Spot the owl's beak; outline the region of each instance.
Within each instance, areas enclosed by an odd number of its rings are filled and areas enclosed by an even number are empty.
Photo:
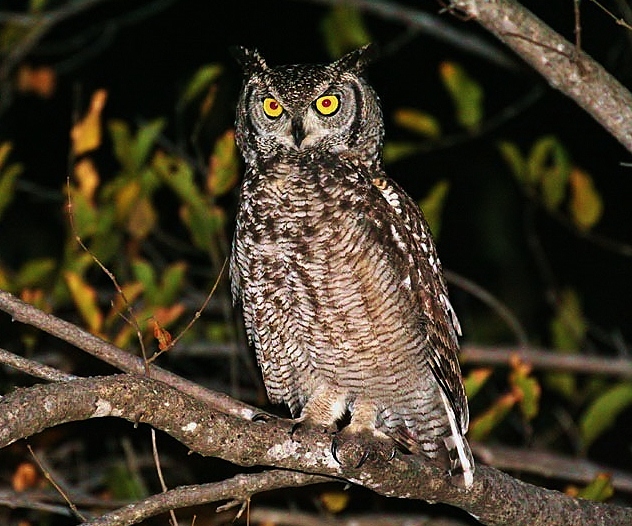
[[[297,148],[300,148],[301,144],[305,138],[306,134],[303,123],[302,118],[297,116],[292,119],[292,127],[291,131],[294,142]]]

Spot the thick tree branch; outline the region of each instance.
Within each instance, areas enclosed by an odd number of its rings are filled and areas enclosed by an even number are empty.
[[[513,0],[452,0],[451,6],[467,14],[478,22],[519,55],[548,81],[550,85],[559,90],[574,100],[629,150],[632,153],[632,94],[613,77],[599,64],[583,51],[577,54],[575,46],[569,42],[517,2]]]
[[[7,292],[0,290],[0,310],[10,315],[14,321],[18,321],[38,328],[73,345],[103,361],[125,372],[133,373],[141,375],[145,373],[145,364],[141,358],[125,352],[113,345],[91,334],[71,323],[44,312],[29,304],[24,302]],[[221,411],[238,415],[248,418],[253,416],[248,406],[224,394],[211,391],[197,384],[159,367],[150,365],[149,370],[152,377],[168,384],[204,402]]]
[[[330,437],[321,433],[302,432],[300,442],[290,434],[291,422],[282,419],[256,423],[234,415],[217,412],[206,404],[162,383],[146,378],[129,375],[117,375],[109,377],[84,379],[16,390],[0,399],[0,447],[61,423],[99,417],[112,416],[149,424],[166,432],[200,455],[219,457],[242,466],[262,465],[339,478],[364,486],[384,495],[446,503],[462,508],[488,525],[547,526],[587,524],[608,526],[632,523],[632,509],[574,499],[558,492],[544,489],[522,482],[492,468],[478,465],[473,487],[467,492],[451,485],[444,473],[413,455],[397,455],[385,468],[384,463],[367,461],[360,469],[342,468],[330,454]]]

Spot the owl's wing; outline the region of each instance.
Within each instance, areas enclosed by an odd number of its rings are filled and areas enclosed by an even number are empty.
[[[419,206],[410,198],[398,184],[384,175],[371,179],[390,209],[391,235],[393,239],[392,246],[407,253],[409,264],[408,269],[411,288],[415,291],[426,327],[428,341],[427,350],[428,364],[441,388],[444,399],[452,409],[460,432],[466,433],[469,420],[469,413],[465,393],[463,389],[457,355],[458,351],[458,337],[462,332],[456,315],[449,301],[441,266],[429,228]]]

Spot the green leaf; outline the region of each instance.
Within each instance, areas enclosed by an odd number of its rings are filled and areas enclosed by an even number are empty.
[[[42,12],[48,3],[48,0],[29,0],[29,12],[32,13],[38,13]]]
[[[421,148],[420,144],[407,142],[387,141],[383,149],[383,158],[385,163],[393,162],[417,153],[419,152]]]
[[[441,226],[441,219],[443,208],[450,186],[449,182],[446,180],[441,180],[433,186],[425,198],[419,202],[419,204],[422,210],[430,228],[435,238],[438,238]]]
[[[431,139],[438,139],[441,135],[441,128],[437,119],[431,115],[412,108],[400,108],[395,111],[393,115],[394,122],[399,126],[415,133]]]
[[[603,202],[601,197],[594,187],[593,181],[589,174],[588,174],[576,168],[571,171],[569,179],[571,193],[570,206],[571,216],[576,226],[581,230],[587,230],[593,227],[600,219],[603,211]]]
[[[150,304],[154,304],[158,294],[158,288],[156,274],[152,266],[147,262],[139,258],[132,260],[131,267],[135,277],[143,286],[146,299]]]
[[[184,91],[180,99],[179,104],[182,105],[188,104],[198,97],[210,87],[217,79],[223,71],[221,66],[217,64],[207,64],[198,69]]]
[[[467,398],[470,400],[475,397],[475,396],[485,384],[493,372],[493,369],[489,368],[478,368],[471,371],[464,379],[464,386],[467,394]]]
[[[137,174],[147,161],[149,155],[165,125],[164,119],[157,119],[140,127],[135,136],[133,136],[127,123],[119,120],[112,120],[108,122],[108,127],[113,143],[115,155],[117,159],[123,167],[124,171],[130,174]]]
[[[0,217],[13,199],[15,190],[15,184],[18,177],[22,172],[23,168],[21,164],[12,164],[0,172]]]
[[[365,26],[360,10],[348,5],[337,5],[330,10],[323,20],[321,27],[323,33],[325,44],[331,56],[336,58],[341,56],[347,52],[363,46],[371,42],[371,38]]]
[[[618,415],[624,410],[632,404],[632,383],[621,383],[609,389],[594,400],[586,410],[580,420],[580,431],[584,445],[584,449],[588,449],[593,442],[614,423]]]
[[[108,128],[113,144],[114,154],[116,158],[121,164],[126,171],[133,172],[135,167],[132,151],[132,136],[128,125],[124,121],[118,120],[112,120],[108,122]]]
[[[12,144],[8,142],[0,143],[0,217],[7,206],[13,199],[17,177],[22,173],[23,168],[21,164],[16,163],[5,167],[5,164],[12,149]]]
[[[491,407],[472,421],[468,432],[470,440],[484,440],[505,417],[516,403],[517,399],[513,393],[508,393],[499,398]]]
[[[158,153],[154,158],[152,165],[159,177],[174,190],[183,203],[181,210],[181,218],[188,228],[194,243],[197,247],[205,251],[209,249],[210,241],[219,229],[223,228],[225,224],[225,217],[221,209],[208,203],[206,199],[194,182],[192,168],[181,159],[167,156],[163,153]]]
[[[520,362],[513,364],[513,369],[509,377],[513,392],[517,399],[522,413],[527,420],[531,420],[537,416],[539,409],[539,402],[541,393],[541,389],[537,380],[530,374],[532,368]]]
[[[499,151],[506,162],[509,166],[513,174],[517,180],[523,183],[527,182],[526,160],[516,144],[508,141],[500,141],[498,144]]]
[[[225,194],[235,186],[239,177],[239,167],[237,151],[233,129],[226,131],[216,142],[210,160],[209,173],[207,181],[207,187],[210,195],[217,197]]]
[[[551,323],[551,331],[553,344],[556,349],[563,351],[574,351],[578,350],[585,337],[587,329],[587,323],[583,314],[579,298],[575,291],[571,289],[566,289],[561,292],[557,307],[557,311]]]
[[[445,62],[440,65],[440,75],[445,87],[449,93],[455,106],[456,112],[456,119],[461,126],[471,131],[475,131],[480,126],[483,115],[483,91],[478,83],[471,77],[466,72],[462,67],[455,63],[451,62]]]
[[[20,290],[27,287],[31,288],[32,287],[40,286],[51,276],[57,264],[54,258],[43,258],[39,259],[34,259],[29,261],[24,264],[13,281],[14,290]]]
[[[603,473],[596,476],[586,487],[576,492],[573,497],[602,502],[613,496],[614,492],[614,488],[611,482],[611,475]]]
[[[164,119],[158,118],[140,127],[134,140],[131,153],[135,164],[136,170],[139,170],[147,161],[149,154],[153,148],[157,139],[162,132],[166,123]]]
[[[570,159],[565,149],[556,137],[550,136],[545,136],[536,141],[528,156],[527,163],[527,180],[534,183],[539,183],[544,204],[550,210],[555,210],[562,202],[566,194],[566,189],[571,169]]]
[[[555,315],[550,323],[550,328],[552,344],[557,352],[568,354],[577,353],[585,337],[587,329],[587,324],[582,311],[580,300],[575,291],[571,289],[564,289],[560,295]],[[545,376],[547,385],[569,399],[573,399],[577,392],[577,382],[574,374],[563,372],[551,372]]]
[[[177,262],[168,266],[164,271],[161,278],[160,289],[160,299],[159,304],[165,306],[171,305],[175,301],[179,291],[181,290],[186,275],[187,265],[183,262]]]
[[[135,472],[130,470],[122,463],[118,463],[108,471],[106,479],[106,485],[111,494],[114,499],[130,500],[135,501],[144,498],[149,494],[142,480]]]

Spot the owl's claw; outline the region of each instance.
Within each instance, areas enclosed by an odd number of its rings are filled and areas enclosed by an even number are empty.
[[[251,418],[252,423],[253,422],[262,422],[266,423],[272,420],[273,416],[268,413],[262,412],[258,412],[254,414],[253,414]]]
[[[343,430],[333,436],[331,446],[331,453],[335,460],[343,467],[348,467],[354,469],[358,469],[367,461],[375,462],[380,461],[390,461],[396,456],[396,450],[391,443],[380,439],[371,433],[358,433],[358,434]]]
[[[332,439],[331,448],[331,452],[333,457],[339,465],[344,467],[345,463],[338,458],[339,442],[337,435],[334,435]],[[368,459],[372,452],[371,448],[368,447],[364,449],[360,458],[356,464],[353,468],[356,469],[360,468],[366,461]]]

